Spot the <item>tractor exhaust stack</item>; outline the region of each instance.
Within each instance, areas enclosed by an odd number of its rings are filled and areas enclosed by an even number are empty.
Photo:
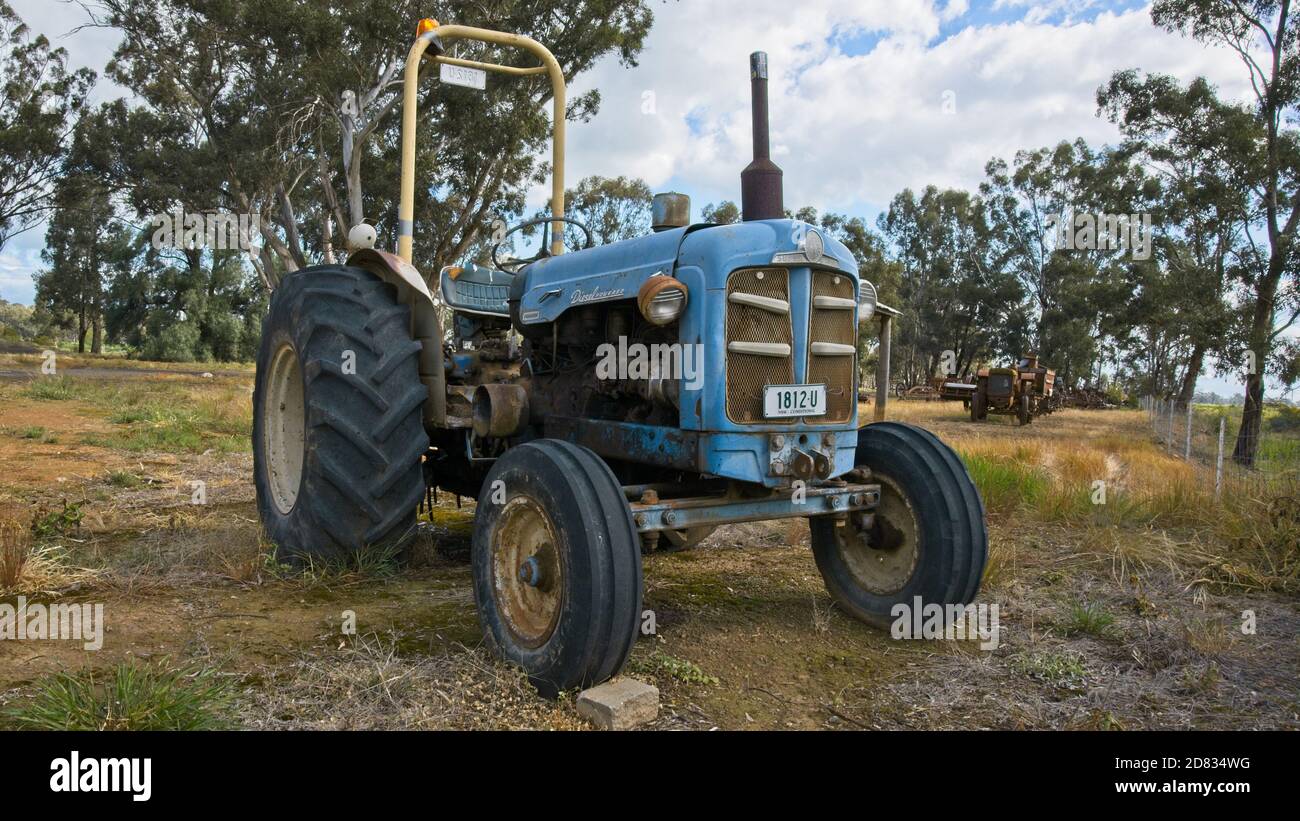
[[[742,217],[745,221],[779,219],[784,216],[783,199],[783,172],[770,160],[768,114],[768,65],[766,52],[754,52],[750,58],[752,123],[754,159],[741,174]]]

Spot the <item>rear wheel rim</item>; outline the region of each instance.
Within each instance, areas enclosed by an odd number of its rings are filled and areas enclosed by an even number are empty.
[[[521,646],[534,650],[546,643],[555,631],[563,604],[565,567],[555,526],[550,517],[534,499],[521,496],[508,500],[499,517],[491,540],[492,592],[496,606],[506,627]]]
[[[267,379],[266,397],[263,408],[263,451],[265,455],[267,477],[273,503],[282,515],[288,515],[295,506],[302,478],[305,447],[305,408],[302,375],[297,353],[291,345],[283,344],[274,355]]]
[[[907,497],[894,481],[877,473],[875,477],[881,488],[880,502],[875,512],[872,528],[863,530],[851,518],[841,527],[835,527],[836,545],[852,577],[864,589],[876,595],[896,594],[903,589],[913,576],[919,560],[919,520]]]

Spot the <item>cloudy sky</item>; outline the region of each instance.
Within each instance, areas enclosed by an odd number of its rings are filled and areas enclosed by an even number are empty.
[[[1127,68],[1172,74],[1185,80],[1206,75],[1230,98],[1248,95],[1247,75],[1235,56],[1153,28],[1146,3],[1115,0],[807,0],[671,0],[653,3],[657,21],[636,67],[627,69],[611,59],[570,83],[575,94],[595,85],[604,97],[600,113],[589,123],[570,127],[567,162],[570,182],[592,174],[639,176],[655,189],[690,193],[695,216],[706,203],[739,198],[739,172],[750,159],[748,54],[761,49],[770,55],[773,157],[784,170],[786,206],[806,205],[873,219],[898,190],[930,184],[975,188],[988,159],[1081,136],[1097,145],[1117,138],[1113,126],[1096,116],[1095,91],[1114,71]],[[77,63],[101,71],[117,40],[109,30],[70,31],[84,20],[81,10],[58,0],[8,0],[33,29],[70,48]],[[30,303],[43,232],[37,228],[0,250],[0,298]],[[1207,378],[1202,388],[1233,392],[1236,383]]]

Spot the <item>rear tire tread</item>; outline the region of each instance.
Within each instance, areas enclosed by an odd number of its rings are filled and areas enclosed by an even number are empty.
[[[342,558],[401,539],[408,533],[424,490],[421,456],[429,448],[421,411],[428,394],[417,373],[420,345],[410,335],[410,307],[398,302],[397,288],[365,270],[337,264],[303,269],[285,278],[274,292],[264,324],[254,401],[254,458],[259,510],[268,534],[283,559]],[[293,508],[284,515],[271,499],[262,442],[265,421],[263,376],[271,356],[287,344],[295,350],[303,382],[305,421],[302,478]],[[356,373],[343,373],[344,351],[355,356]]]

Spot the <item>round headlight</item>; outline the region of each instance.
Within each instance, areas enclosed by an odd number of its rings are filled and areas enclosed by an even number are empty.
[[[858,305],[858,320],[860,324],[867,321],[874,315],[877,301],[877,296],[875,288],[869,281],[862,279],[859,284]]]
[[[824,241],[819,232],[814,229],[809,228],[804,234],[799,244],[800,249],[808,260],[813,261],[819,260],[824,255]]]
[[[688,293],[686,286],[675,278],[667,276],[654,276],[647,280],[640,289],[637,300],[638,308],[645,319],[652,324],[659,326],[667,325],[679,318],[687,305]]]

